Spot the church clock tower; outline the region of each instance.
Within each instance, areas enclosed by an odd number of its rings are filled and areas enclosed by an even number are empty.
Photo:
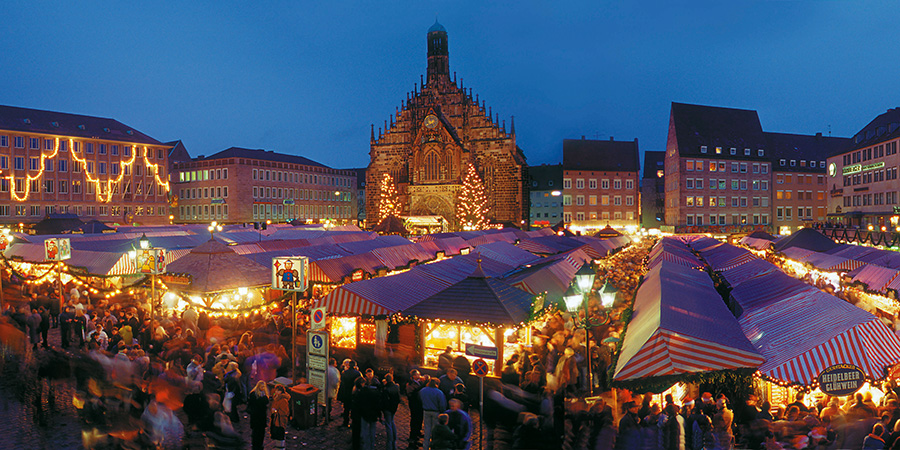
[[[366,206],[367,228],[378,224],[383,218],[378,215],[380,181],[387,172],[396,182],[404,216],[440,215],[455,229],[456,225],[455,210],[462,177],[468,165],[473,164],[484,182],[488,199],[488,217],[492,222],[521,224],[527,217],[527,193],[524,183],[526,167],[524,153],[517,147],[514,123],[510,120],[510,129],[482,103],[449,71],[448,33],[436,20],[427,33],[427,76],[409,92],[399,108],[376,134],[373,124],[370,146],[370,161],[366,177]]]

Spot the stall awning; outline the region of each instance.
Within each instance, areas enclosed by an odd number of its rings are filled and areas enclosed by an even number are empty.
[[[816,252],[812,250],[809,250],[797,247],[792,247],[784,249],[781,253],[787,258],[796,261],[803,262],[808,257]]]
[[[730,297],[744,309],[761,307],[790,297],[806,295],[818,289],[792,277],[779,270],[763,274],[757,277],[746,279],[733,287]]]
[[[804,296],[788,298],[761,308],[745,310],[739,321],[743,330],[767,361],[758,368],[762,374],[780,380],[809,386],[823,369],[835,364],[853,364],[859,367],[872,379],[881,379],[884,375],[884,369],[900,361],[900,339],[876,317],[840,299],[816,290]]]
[[[621,380],[758,366],[765,361],[746,339],[734,317],[722,301],[707,273],[663,261],[646,274],[636,296],[633,316],[628,328],[615,372],[614,379]]]
[[[871,291],[881,292],[886,294],[885,286],[893,280],[897,276],[900,271],[871,264],[864,267],[853,277],[852,282],[858,282],[866,285],[867,289]]]
[[[758,258],[754,254],[745,249],[729,245],[721,245],[705,251],[701,251],[701,255],[714,271],[721,271],[736,267]]]
[[[721,272],[722,275],[731,286],[736,286],[749,279],[769,273],[781,270],[777,266],[762,259],[755,259],[739,266],[730,268]]]

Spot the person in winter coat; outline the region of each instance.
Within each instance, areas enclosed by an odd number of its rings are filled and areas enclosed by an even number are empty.
[[[351,416],[354,385],[355,380],[363,375],[356,369],[356,363],[348,358],[343,361],[343,371],[340,377],[340,384],[337,395],[337,399],[342,402],[343,408],[343,422],[342,426],[349,426]]]
[[[385,375],[382,391],[382,406],[383,422],[385,426],[387,443],[386,450],[396,450],[396,444],[397,432],[394,418],[400,402],[400,386],[393,381],[393,374],[389,373]]]
[[[431,431],[430,448],[436,450],[451,450],[456,448],[456,436],[448,426],[449,418],[448,414],[439,414],[436,419],[436,423]]]
[[[285,431],[289,421],[290,413],[290,396],[286,391],[283,385],[275,385],[272,400],[270,434],[271,439],[274,441],[276,449],[285,449]]]
[[[251,440],[253,450],[262,450],[263,448],[266,427],[268,419],[269,407],[268,409],[269,399],[268,388],[265,381],[259,380],[248,396],[248,401],[247,410],[250,416]]]
[[[374,450],[376,427],[377,423],[381,417],[382,409],[381,403],[382,399],[382,394],[377,380],[364,381],[364,385],[355,389],[356,390],[353,408],[359,412],[362,449],[367,450]]]

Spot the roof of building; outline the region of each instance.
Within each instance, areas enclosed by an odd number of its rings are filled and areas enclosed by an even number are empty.
[[[357,189],[365,189],[367,168],[364,167],[362,168],[347,169],[356,172],[357,184]]]
[[[537,166],[529,166],[528,173],[530,180],[530,190],[535,191],[561,189],[562,183],[563,173],[561,164],[555,164],[551,165],[545,164]]]
[[[657,171],[664,170],[665,151],[644,151],[643,177],[644,179],[657,178]]]
[[[701,155],[701,146],[707,146],[708,155],[714,155],[714,147],[722,147],[724,152],[730,156],[729,148],[739,149],[734,157],[738,159],[762,159],[755,150],[766,149],[767,143],[756,110],[749,110],[679,103],[673,102],[671,108],[671,120],[674,126],[677,145],[680,155],[688,156]],[[752,149],[749,156],[743,155],[746,148]]]
[[[847,138],[822,136],[822,134],[811,135],[765,132],[769,142],[769,154],[773,161],[773,171],[810,172],[824,173],[826,169],[824,163],[827,157],[845,150],[850,146],[851,139]],[[785,159],[786,165],[781,165],[777,160]],[[807,161],[806,165],[801,165],[800,161]],[[790,161],[798,161],[792,166]],[[809,162],[813,162],[812,167]]]
[[[428,33],[435,32],[445,32],[446,34],[446,30],[436,19],[434,24],[428,29]]]
[[[852,143],[848,144],[844,151],[849,151],[854,150],[900,137],[900,107],[890,109],[875,118],[855,135],[852,139]]]
[[[195,158],[194,161],[219,159],[228,158],[238,158],[253,159],[296,164],[309,166],[328,167],[323,164],[314,161],[304,157],[275,152],[270,150],[256,149],[249,149],[237,147],[231,147],[227,149],[206,157]]]
[[[563,170],[578,170],[638,172],[640,168],[637,138],[633,141],[614,141],[611,137],[610,140],[567,139],[563,140]]]
[[[0,129],[14,131],[69,136],[92,139],[108,140],[151,145],[162,145],[159,141],[113,119],[26,108],[0,105]]]
[[[167,142],[163,144],[171,147],[169,151],[168,162],[172,164],[179,162],[187,162],[191,160],[189,153],[181,140],[177,140],[175,141]]]

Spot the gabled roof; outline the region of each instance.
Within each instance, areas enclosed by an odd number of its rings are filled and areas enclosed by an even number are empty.
[[[175,140],[177,141],[166,142],[165,145],[171,147],[169,153],[168,160],[170,164],[181,162],[188,162],[192,160],[189,153],[181,140]]]
[[[71,136],[84,138],[117,141],[140,144],[161,145],[159,141],[113,119],[34,109],[0,105],[0,129],[21,132]]]
[[[578,139],[564,139],[563,144],[563,170],[575,170],[638,172],[640,168],[637,139],[632,141],[596,140]]]
[[[238,158],[253,159],[296,164],[321,167],[329,167],[322,164],[300,156],[278,153],[270,150],[256,149],[249,149],[237,147],[231,147],[212,155],[200,158],[195,158],[194,161],[222,159],[225,158]]]
[[[826,169],[823,163],[828,156],[840,153],[847,149],[851,142],[850,138],[831,137],[823,136],[819,133],[815,135],[807,135],[766,132],[765,134],[769,142],[769,154],[773,161],[773,171],[808,172],[825,173]],[[782,166],[777,160],[786,159],[786,164]],[[808,161],[805,166],[800,166],[800,161]],[[792,160],[798,163],[793,166],[789,165]],[[814,163],[811,168],[809,162]]]
[[[888,110],[874,119],[855,135],[851,140],[845,151],[855,150],[900,137],[900,107]]]
[[[643,174],[642,179],[650,179],[657,178],[657,171],[664,170],[665,151],[645,151],[644,155]]]
[[[543,164],[538,166],[529,166],[528,171],[528,175],[530,179],[529,188],[531,191],[552,190],[561,190],[563,176],[562,165],[558,164],[549,165]],[[537,185],[533,185],[536,181]]]
[[[757,149],[766,149],[767,142],[756,111],[740,109],[680,103],[673,102],[671,108],[671,120],[674,125],[676,141],[680,155],[687,156],[701,155],[700,146],[707,146],[707,155],[715,155],[714,151],[715,147],[723,147],[723,153],[733,158],[758,160],[767,158],[758,157]],[[744,156],[744,148],[751,148],[751,156]],[[738,149],[737,153],[732,157],[729,152],[730,148]]]

